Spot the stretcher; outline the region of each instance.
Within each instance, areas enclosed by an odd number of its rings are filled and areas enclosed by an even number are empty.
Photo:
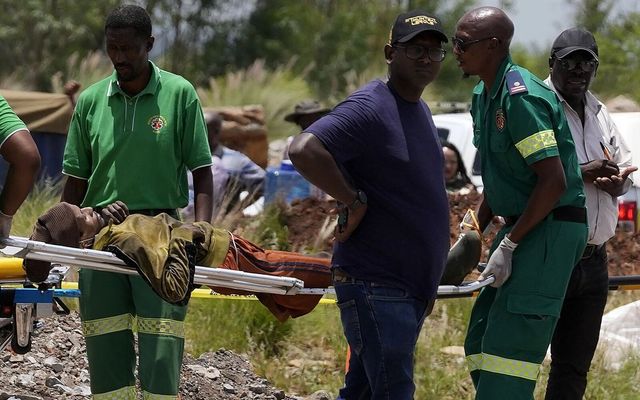
[[[39,242],[13,236],[2,241],[6,247],[2,253],[23,259],[35,259],[72,267],[79,267],[133,275],[138,273],[135,268],[128,266],[113,253],[97,250],[72,248]],[[305,294],[320,295],[334,292],[331,288],[304,288],[304,282],[296,278],[271,276],[224,269],[196,266],[194,278],[194,283],[198,285],[217,286],[254,292],[287,295],[300,295]],[[460,286],[447,285],[439,287],[438,295],[452,295],[472,293],[493,282],[493,276],[481,282],[474,281]]]
[[[79,297],[80,291],[73,289],[63,289],[61,284],[70,268],[75,267],[133,275],[139,273],[136,269],[127,265],[113,253],[90,249],[82,249],[59,246],[12,236],[1,241],[5,247],[0,251],[6,258],[0,258],[0,351],[10,343],[13,350],[18,353],[27,353],[31,346],[31,334],[38,319],[55,313],[62,314],[70,311],[60,299],[67,297]],[[321,295],[334,293],[333,288],[304,288],[304,282],[296,278],[271,276],[224,269],[196,266],[194,280],[195,285],[215,286],[259,293],[267,293],[283,295]],[[36,288],[28,281],[22,268],[22,259],[31,259],[51,262],[53,266],[48,278],[40,288]],[[469,282],[459,286],[448,285],[439,287],[438,296],[455,297],[470,295],[493,282],[493,276],[482,282]],[[24,287],[11,287],[7,285],[21,285]]]

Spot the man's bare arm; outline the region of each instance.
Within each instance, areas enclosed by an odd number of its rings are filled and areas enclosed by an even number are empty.
[[[5,160],[9,163],[9,168],[2,192],[0,195],[0,211],[8,215],[13,215],[25,199],[32,188],[38,173],[41,161],[37,147],[30,134],[27,130],[20,130],[9,137],[4,143],[0,149],[0,153]]]
[[[194,192],[194,201],[195,221],[202,221],[211,222],[212,217],[213,193],[213,178],[211,169],[209,166],[205,166],[192,171]]]
[[[61,201],[80,206],[85,197],[88,186],[88,181],[68,175],[62,192]]]

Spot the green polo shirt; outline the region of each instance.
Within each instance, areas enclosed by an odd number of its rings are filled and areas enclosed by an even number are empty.
[[[116,73],[86,89],[79,97],[69,129],[63,163],[63,174],[89,181],[83,206],[105,206],[117,200],[123,201],[131,210],[148,209],[165,209],[183,207],[188,203],[187,169],[192,170],[211,164],[211,156],[208,144],[205,124],[200,103],[194,88],[188,81],[179,76],[162,70],[150,62],[152,73],[147,87],[134,97],[128,96],[119,87]]]
[[[570,205],[584,208],[585,200],[582,180],[572,136],[561,105],[553,91],[539,79],[527,70],[512,63],[511,58],[507,57],[497,72],[496,79],[489,93],[485,91],[484,83],[480,82],[474,89],[471,112],[474,124],[474,142],[480,153],[485,197],[494,215],[511,216],[522,214],[537,182],[537,177],[530,165],[545,158],[559,156],[563,165],[567,185],[567,189],[555,207]]]
[[[25,124],[15,113],[11,108],[6,100],[0,95],[0,148],[8,138],[17,131],[27,129]]]

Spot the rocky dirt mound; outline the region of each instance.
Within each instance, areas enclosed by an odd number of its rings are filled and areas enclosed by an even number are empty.
[[[640,233],[625,232],[621,230],[617,230],[615,236],[607,243],[607,247],[609,260],[608,266],[610,276],[640,275]],[[474,193],[467,196],[450,196],[451,227],[451,236],[453,241],[458,232],[457,228],[468,207],[475,209],[481,199],[481,195]],[[483,259],[486,261],[490,246],[495,236],[495,231],[485,236],[484,245],[484,252]]]
[[[335,226],[335,218],[329,213],[336,205],[335,200],[330,200],[324,201],[313,198],[297,199],[292,202],[291,206],[287,208],[284,214],[284,222],[288,228],[288,238],[294,251],[304,251],[304,246],[311,246],[314,251],[323,251],[330,252],[333,244],[333,230]]]
[[[329,214],[329,210],[335,206],[335,201],[322,201],[310,198],[294,201],[286,213],[286,221],[289,231],[289,240],[297,250],[302,243],[308,243],[309,239],[318,237],[318,233],[322,226],[326,226],[326,221]],[[608,242],[609,268],[610,276],[633,275],[640,275],[640,233],[626,232],[619,230],[614,237]],[[451,234],[451,244],[457,239],[459,223],[469,207],[475,209],[481,199],[481,195],[475,192],[465,195],[449,195]],[[496,229],[484,236],[483,254],[482,261],[487,262],[490,245],[495,237]],[[330,252],[332,248],[332,236],[330,232],[323,240],[319,241],[320,245],[316,249]]]
[[[73,313],[67,316],[53,316],[45,319],[34,335],[31,352],[24,355],[13,354],[8,348],[0,353],[0,400],[84,400],[90,398],[89,378],[85,344],[82,334],[78,313]],[[251,400],[302,400],[302,398],[287,395],[283,390],[274,387],[266,380],[253,373],[247,359],[228,350],[221,349],[213,353],[206,353],[196,359],[188,355],[184,358],[180,391],[181,400],[229,400],[236,399]],[[305,400],[329,400],[328,394],[319,391]]]

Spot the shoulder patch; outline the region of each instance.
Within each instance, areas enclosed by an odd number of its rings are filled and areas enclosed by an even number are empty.
[[[506,79],[507,85],[510,95],[513,95],[521,93],[527,93],[528,91],[523,78],[520,72],[516,70],[512,70],[506,73]]]

